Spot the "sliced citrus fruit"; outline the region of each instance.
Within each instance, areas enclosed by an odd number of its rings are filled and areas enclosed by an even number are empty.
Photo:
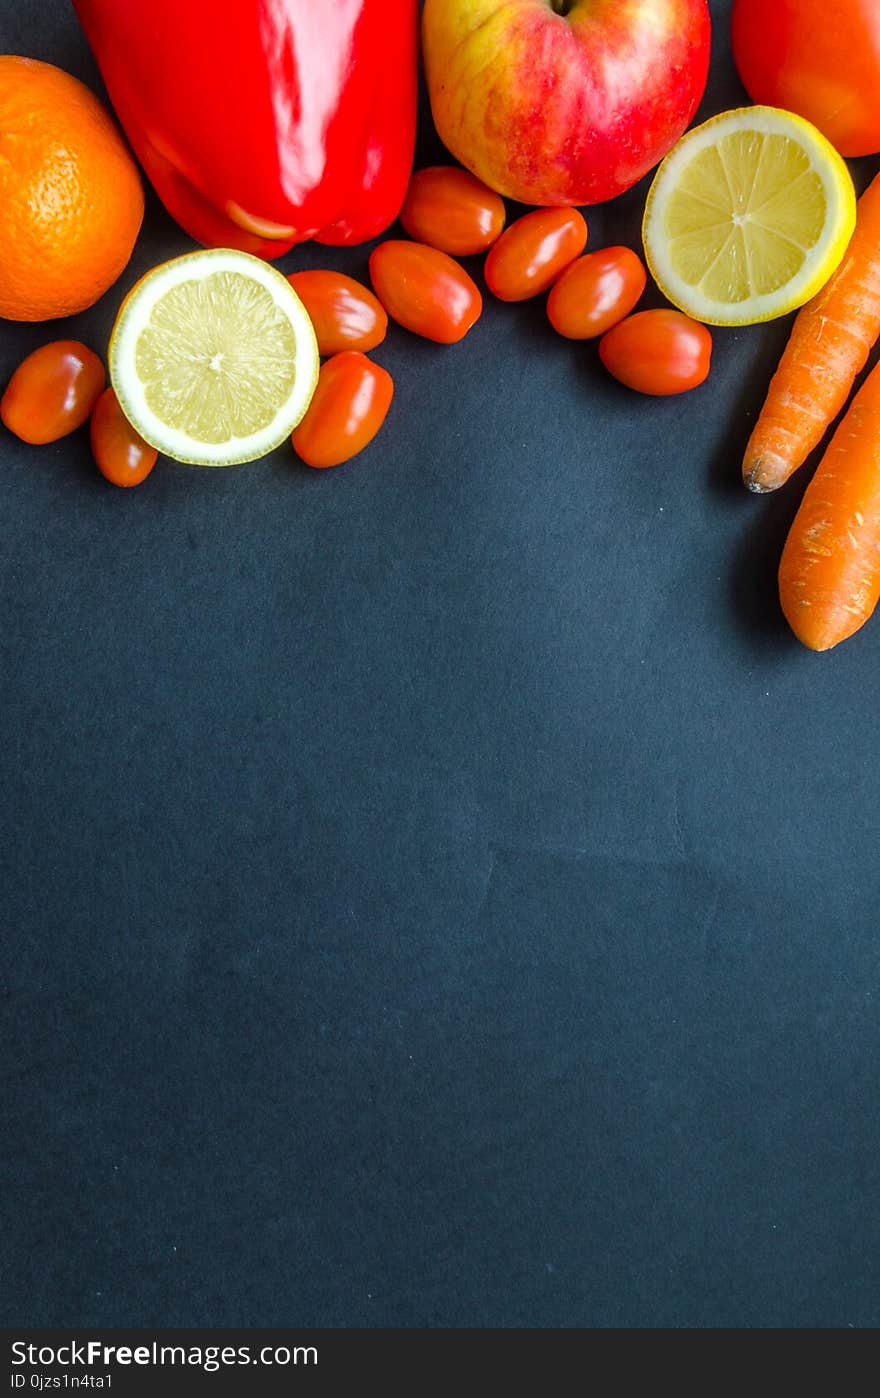
[[[289,436],[306,411],[317,382],[319,358],[314,331],[306,310],[285,277],[266,262],[236,250],[208,249],[187,254],[154,268],[137,283],[120,307],[109,345],[110,378],[126,417],[147,443],[175,460],[199,465],[224,466],[254,460],[268,453]]]
[[[643,224],[646,259],[659,288],[673,304],[697,320],[719,325],[742,325],[773,319],[797,308],[817,293],[839,265],[855,226],[856,199],[852,181],[843,159],[813,125],[792,114],[772,107],[755,106],[722,113],[686,134],[660,165],[648,195]]]

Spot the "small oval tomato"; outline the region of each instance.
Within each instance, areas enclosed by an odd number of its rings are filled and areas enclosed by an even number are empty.
[[[348,349],[365,351],[376,347],[384,340],[387,332],[387,313],[370,290],[352,278],[330,270],[316,269],[291,273],[287,279],[303,303],[315,329],[319,353],[323,358]]]
[[[506,302],[522,301],[547,290],[565,268],[581,254],[586,246],[588,233],[586,222],[578,210],[573,208],[539,208],[519,218],[504,231],[487,256],[484,271],[487,285],[495,296]]]
[[[408,330],[438,343],[449,344],[460,341],[478,319],[482,310],[482,298],[478,287],[461,266],[445,253],[421,243],[402,240],[387,240],[373,250],[369,262],[371,279],[377,295],[390,316]]]
[[[646,284],[646,271],[637,253],[626,247],[608,247],[581,257],[569,265],[552,286],[547,304],[548,317],[555,330],[564,337],[579,340],[594,338],[603,334],[632,311],[642,294]]]
[[[621,321],[605,334],[599,344],[599,355],[607,370],[623,384],[642,393],[663,396],[678,394],[697,387],[705,380],[709,372],[713,337],[704,325],[673,309],[657,309],[640,312]]]
[[[344,351],[328,359],[321,367],[315,392],[306,413],[292,434],[292,444],[299,457],[308,465],[315,468],[327,468],[342,464],[364,449],[374,438],[384,422],[393,397],[393,380],[388,372],[358,351]]]
[[[99,469],[106,479],[116,486],[127,487],[139,484],[151,473],[159,453],[137,433],[123,413],[113,388],[107,388],[98,399],[91,416],[90,433],[92,452]]]
[[[399,220],[411,238],[453,255],[463,256],[486,252],[502,233],[506,219],[506,209],[503,199],[468,171],[452,166],[432,166],[420,170],[413,174]]]
[[[86,421],[105,385],[105,368],[96,354],[82,343],[70,339],[45,344],[27,356],[14,372],[0,402],[0,419],[17,436],[30,444],[45,444],[59,439],[74,431]]]
[[[785,108],[813,122],[844,156],[855,157],[880,152],[880,7],[875,0],[750,0],[735,0],[731,18],[733,55],[740,78],[753,101]]]

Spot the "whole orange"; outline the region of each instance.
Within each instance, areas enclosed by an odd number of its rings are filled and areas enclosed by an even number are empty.
[[[120,275],[129,260],[144,214],[144,195],[138,168],[105,107],[83,83],[51,64],[18,56],[0,55],[0,317],[21,321],[40,321],[73,314],[93,304]]]

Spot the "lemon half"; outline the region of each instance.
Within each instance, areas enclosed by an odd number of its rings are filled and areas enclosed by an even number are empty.
[[[856,196],[847,166],[831,144],[808,121],[774,107],[756,106],[724,112],[687,133],[661,163],[648,195],[643,224],[646,259],[659,288],[672,303],[695,319],[715,325],[743,325],[771,319],[793,311],[817,293],[839,265],[855,226]]]
[[[255,460],[271,451],[290,435],[306,411],[318,380],[319,356],[313,327],[305,308],[285,277],[266,262],[236,250],[208,249],[185,255],[154,268],[136,284],[121,306],[109,343],[110,379],[126,417],[148,443],[175,460],[197,465],[224,466]]]

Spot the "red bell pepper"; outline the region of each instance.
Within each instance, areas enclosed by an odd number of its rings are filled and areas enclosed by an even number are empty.
[[[232,246],[271,260],[309,237],[330,244],[358,243],[378,235],[394,220],[402,204],[412,167],[416,112],[418,0],[233,0],[73,0],[113,104],[135,152],[167,210],[194,239],[209,246]]]

